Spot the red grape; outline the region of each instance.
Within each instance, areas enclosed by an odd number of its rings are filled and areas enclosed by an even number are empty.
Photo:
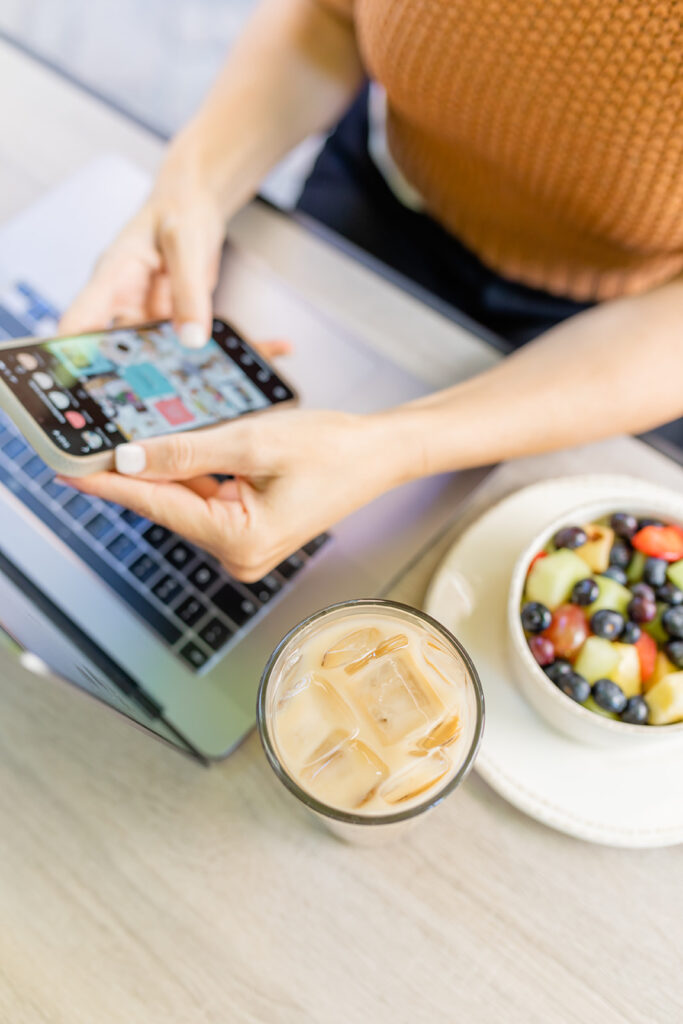
[[[577,653],[589,634],[589,629],[585,614],[581,608],[571,604],[560,605],[554,612],[550,626],[541,635],[552,642],[557,657],[570,658]]]

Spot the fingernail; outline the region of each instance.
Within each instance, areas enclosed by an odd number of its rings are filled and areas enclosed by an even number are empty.
[[[129,475],[135,475],[143,471],[146,465],[146,455],[145,450],[141,445],[135,444],[125,444],[117,447],[115,451],[115,462],[117,471],[122,474]]]
[[[181,344],[188,348],[197,349],[204,347],[208,341],[205,329],[201,324],[193,322],[186,322],[180,326],[178,333]]]

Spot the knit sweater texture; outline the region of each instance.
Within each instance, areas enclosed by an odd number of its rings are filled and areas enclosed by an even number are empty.
[[[327,0],[338,12],[345,8],[354,19],[359,47],[369,75],[384,86],[388,100],[387,132],[390,151],[401,171],[422,196],[429,212],[495,270],[511,279],[579,300],[601,300],[644,291],[683,273],[683,0]]]

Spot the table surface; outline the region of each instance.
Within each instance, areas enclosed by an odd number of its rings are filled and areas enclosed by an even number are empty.
[[[0,1020],[20,1024],[247,1022],[274,1024],[461,1021],[476,1024],[671,1022],[683,1019],[680,965],[683,931],[679,849],[634,852],[588,845],[548,829],[514,810],[473,774],[462,789],[399,844],[377,848],[350,847],[333,839],[289,799],[267,767],[254,734],[226,762],[205,771],[66,685],[43,681],[5,660],[0,664]],[[230,234],[292,283],[381,347],[391,346],[436,384],[475,372],[496,357],[481,342],[272,211],[256,205],[238,217]],[[36,63],[0,43],[0,218],[8,216],[93,155],[116,149],[152,170],[160,157],[157,141]],[[491,476],[480,504],[528,480],[587,469],[627,471],[683,488],[683,471],[636,441],[620,439],[577,452],[521,461]],[[446,536],[401,583],[395,596],[419,604],[430,574],[450,540]],[[419,368],[411,340],[420,337]]]

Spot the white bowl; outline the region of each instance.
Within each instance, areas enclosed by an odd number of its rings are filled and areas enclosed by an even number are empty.
[[[529,544],[516,561],[511,580],[508,604],[508,627],[513,669],[519,688],[538,713],[561,732],[578,741],[601,746],[645,746],[657,743],[683,743],[683,722],[664,726],[635,725],[608,718],[585,708],[564,694],[549,678],[531,654],[521,623],[520,610],[528,567],[533,557],[561,527],[584,524],[619,511],[630,512],[639,517],[650,516],[683,525],[683,497],[672,491],[669,496],[662,495],[662,488],[657,488],[657,494],[650,499],[635,491],[633,500],[604,500],[576,506],[551,523]]]

